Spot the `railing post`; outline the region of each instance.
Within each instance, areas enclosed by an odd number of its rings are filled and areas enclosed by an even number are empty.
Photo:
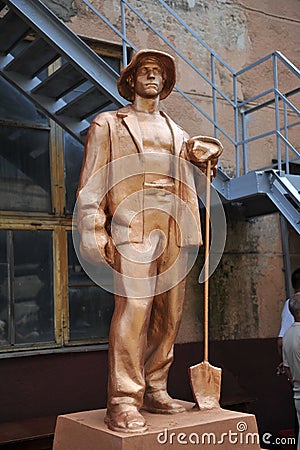
[[[275,53],[272,57],[273,61],[273,73],[274,91],[275,111],[276,133],[277,156],[278,164],[278,168],[280,172],[282,169],[281,153],[280,138],[280,123],[279,106],[278,85],[278,77],[277,58]]]
[[[121,15],[122,33],[123,37],[122,42],[123,64],[123,68],[127,66],[127,55],[126,36],[126,25],[125,6],[122,0],[120,2]]]
[[[217,125],[217,101],[216,97],[215,80],[215,58],[213,54],[211,52],[211,72],[212,90],[213,110],[213,115],[214,133],[214,137],[217,138],[218,138],[218,129],[216,125]]]
[[[245,176],[248,172],[248,144],[246,141],[248,137],[247,123],[247,119],[246,115],[244,111],[241,111],[242,115],[242,132],[243,152],[243,168],[244,174]]]
[[[235,142],[236,162],[236,177],[240,177],[240,168],[239,147],[239,109],[238,105],[237,86],[237,77],[234,73],[233,78],[233,85],[234,105],[234,124]]]
[[[286,140],[288,141],[288,123],[287,106],[285,100],[284,103],[284,135]],[[286,170],[286,174],[288,174],[290,173],[289,160],[289,149],[287,144],[285,144],[285,158]]]

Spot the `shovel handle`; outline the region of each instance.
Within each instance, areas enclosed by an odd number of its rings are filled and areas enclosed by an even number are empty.
[[[208,361],[208,339],[209,329],[208,325],[209,317],[209,257],[210,235],[210,193],[211,171],[211,162],[209,159],[207,162],[206,177],[206,205],[205,228],[205,260],[204,283],[204,361]]]

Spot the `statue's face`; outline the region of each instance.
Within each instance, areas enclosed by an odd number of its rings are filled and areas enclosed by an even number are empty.
[[[136,94],[144,98],[154,98],[159,96],[162,91],[164,84],[163,71],[161,66],[156,62],[152,60],[147,60],[145,59],[136,70],[134,79],[133,84],[133,88]]]

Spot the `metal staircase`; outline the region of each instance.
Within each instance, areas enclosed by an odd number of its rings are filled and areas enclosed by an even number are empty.
[[[292,111],[293,115],[299,118],[300,112],[291,101],[292,97],[300,91],[299,87],[290,92],[283,93],[278,89],[277,68],[278,61],[299,79],[299,71],[282,55],[278,52],[268,55],[250,66],[236,72],[199,38],[163,0],[157,0],[199,43],[209,53],[211,61],[211,77],[206,76],[178,50],[126,0],[121,0],[122,31],[117,30],[109,21],[86,0],[81,0],[122,39],[124,64],[127,63],[127,48],[137,49],[126,35],[125,6],[141,20],[181,58],[209,85],[212,91],[213,112],[211,117],[183,91],[176,85],[175,89],[213,125],[215,137],[220,134],[236,148],[236,178],[229,178],[220,168],[214,184],[227,206],[232,208],[236,207],[248,217],[280,211],[295,229],[300,234],[300,188],[299,175],[289,175],[289,165],[291,161],[300,161],[299,151],[290,142],[288,132],[300,124],[300,120],[288,123],[287,110]],[[126,103],[119,95],[116,86],[118,75],[104,60],[95,53],[39,0],[0,0],[0,74],[9,82],[22,92],[50,117],[83,144],[92,115],[108,109],[114,109]],[[239,101],[237,91],[238,77],[269,60],[272,62],[274,71],[274,87],[247,100]],[[247,154],[247,147],[255,141],[274,135],[277,147],[277,165],[253,171],[248,171]],[[247,136],[247,121],[250,115],[274,103],[276,118],[276,128],[257,136]],[[220,126],[218,119],[217,94],[233,108],[234,137]],[[232,77],[233,91],[232,97],[225,95],[215,83],[216,72],[215,66],[216,62],[222,65]],[[48,69],[55,61],[59,67],[50,74]],[[284,113],[283,126],[280,116],[279,104],[283,105]],[[241,172],[240,151],[243,155],[243,175]],[[286,153],[282,159],[282,147]]]
[[[274,170],[256,171],[250,172],[240,177],[234,178],[227,177],[220,169],[213,183],[214,186],[222,198],[224,204],[231,208],[231,213],[248,218],[273,213],[278,211],[283,215],[300,235],[300,175],[287,175],[281,172]]]
[[[0,21],[0,72],[3,77],[21,91],[49,116],[79,141],[84,142],[86,132],[89,125],[88,118],[94,114],[114,106],[115,108],[125,104],[125,100],[118,94],[116,83],[118,75],[102,58],[97,55],[50,11],[44,4],[35,0],[9,0],[0,2],[0,12],[4,14]],[[62,61],[61,67],[49,75],[46,69],[57,61]],[[28,45],[22,48],[26,37]]]

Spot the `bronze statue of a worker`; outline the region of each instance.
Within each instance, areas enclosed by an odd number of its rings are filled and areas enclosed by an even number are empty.
[[[78,191],[78,227],[81,238],[80,252],[83,258],[98,265],[103,257],[115,270],[115,307],[111,324],[109,341],[108,399],[106,421],[109,429],[128,432],[144,432],[147,428],[141,409],[156,413],[172,414],[184,412],[182,405],[167,394],[168,372],[173,360],[173,348],[182,315],[185,286],[184,268],[186,264],[188,247],[202,245],[197,198],[189,169],[181,166],[178,162],[192,161],[204,170],[209,158],[214,169],[223,146],[216,140],[211,139],[211,145],[203,140],[204,149],[197,149],[197,139],[189,140],[189,136],[163,112],[159,110],[159,101],[170,95],[175,83],[175,63],[173,57],[166,53],[154,50],[140,50],[133,57],[129,65],[122,70],[118,83],[119,94],[133,103],[116,111],[100,113],[93,121],[89,129]]]

